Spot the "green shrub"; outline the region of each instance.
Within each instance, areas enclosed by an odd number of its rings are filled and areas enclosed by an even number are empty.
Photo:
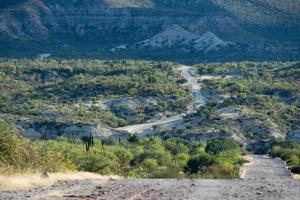
[[[202,170],[204,170],[210,166],[216,163],[215,157],[212,155],[205,153],[201,153],[203,154],[197,155],[193,157],[188,160],[187,165],[185,169],[185,171],[194,174],[192,173],[197,173]]]
[[[77,168],[78,170],[83,171],[93,172],[103,174],[112,174],[115,166],[114,160],[111,159],[111,157],[115,157],[113,155],[109,155],[109,156],[105,153],[96,154],[92,152],[88,152],[88,153],[81,155],[78,159],[77,164],[76,162]]]
[[[237,168],[242,164],[239,159],[241,151],[239,145],[235,146],[236,149],[228,151],[221,151],[229,148],[218,148],[218,154],[214,154],[209,151],[204,153],[204,144],[197,142],[191,142],[183,139],[175,138],[164,141],[159,138],[154,137],[132,142],[124,140],[121,142],[112,138],[102,146],[102,141],[95,139],[93,142],[93,148],[86,152],[86,147],[85,140],[75,139],[59,138],[55,140],[42,140],[33,142],[23,138],[19,135],[17,130],[7,124],[0,122],[0,129],[1,141],[0,152],[1,157],[0,166],[0,172],[8,173],[21,172],[57,172],[72,171],[76,170],[93,172],[103,174],[117,174],[123,176],[128,176],[150,178],[178,178],[189,177],[193,174],[202,177],[213,177],[217,178],[224,177],[236,177]],[[295,163],[298,162],[296,158],[291,157],[291,162]],[[216,144],[216,142],[208,141],[209,144]],[[207,151],[211,148],[205,148]]]
[[[5,123],[0,121],[0,163],[2,166],[7,165],[18,165],[20,160],[20,156],[19,152],[21,147],[19,136],[17,130],[13,127]]]
[[[224,138],[217,138],[215,139],[209,140],[206,147],[205,151],[210,153],[217,154],[223,151],[234,150],[232,149],[237,149],[242,145],[232,139]]]

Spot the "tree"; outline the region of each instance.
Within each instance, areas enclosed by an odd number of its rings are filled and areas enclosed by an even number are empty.
[[[130,134],[129,138],[128,139],[127,138],[128,142],[133,143],[138,143],[140,140],[140,136],[136,133],[134,134]]]

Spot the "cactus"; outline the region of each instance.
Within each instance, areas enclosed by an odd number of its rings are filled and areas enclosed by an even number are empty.
[[[41,133],[41,140],[46,140],[47,138],[48,132],[47,134],[48,131],[47,130],[43,133]]]
[[[84,136],[81,138],[84,143],[85,143],[86,147],[86,151],[89,151],[90,150],[90,146],[91,148],[94,144],[94,139],[92,133],[91,135],[91,132],[89,136]]]

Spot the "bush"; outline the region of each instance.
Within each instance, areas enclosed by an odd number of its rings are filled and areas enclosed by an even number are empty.
[[[20,144],[19,136],[17,130],[11,126],[5,123],[0,121],[0,162],[1,166],[10,165],[18,165],[20,160],[20,156],[19,152]]]
[[[197,173],[205,168],[206,168],[216,163],[216,162],[215,158],[212,155],[205,153],[198,155],[188,160],[187,165],[185,169],[186,172],[193,173]]]
[[[92,152],[87,152],[87,153],[80,156],[76,164],[77,165],[77,169],[81,171],[85,171],[99,173],[104,175],[112,173],[115,166],[114,160],[110,158],[115,156],[111,155],[109,155],[109,156],[105,153],[96,154]]]
[[[140,136],[137,134],[131,134],[128,139],[129,142],[132,143],[138,143],[140,140]]]
[[[291,168],[291,172],[296,174],[300,174],[300,166],[296,166]]]
[[[287,141],[274,141],[271,145],[271,147],[269,151],[270,156],[275,157],[279,157],[284,160],[288,162],[286,163],[290,166],[292,173],[299,173],[298,170],[300,169],[299,164],[300,166],[300,146],[298,143],[291,141],[285,140]]]
[[[188,177],[192,174],[204,177],[235,177],[237,169],[241,163],[239,162],[240,150],[222,151],[217,154],[204,151],[205,145],[198,142],[191,142],[187,140],[177,138],[170,139],[163,141],[159,138],[147,138],[138,142],[130,142],[125,140],[119,143],[115,139],[111,138],[103,142],[107,144],[102,147],[102,141],[95,139],[94,144],[89,151],[86,151],[85,143],[79,139],[72,139],[60,138],[53,140],[30,141],[21,137],[16,129],[7,124],[1,122],[0,125],[0,172],[43,172],[47,171],[52,172],[57,172],[72,171],[76,170],[93,172],[103,174],[117,174],[122,176],[126,176],[156,178],[171,178]],[[296,158],[290,157],[294,164],[298,162]],[[217,145],[219,150],[229,149],[227,148],[221,148]],[[216,142],[208,141],[209,144],[216,144]],[[210,148],[205,149],[210,150]]]
[[[142,162],[142,166],[144,170],[148,172],[148,173],[153,171],[157,169],[158,165],[157,161],[154,159],[146,158],[148,159],[146,159]]]
[[[217,154],[223,151],[225,151],[237,149],[242,145],[232,139],[224,138],[217,138],[215,139],[209,140],[206,147],[205,151],[209,153]]]
[[[44,165],[40,164],[43,159],[39,153],[39,148],[30,141],[26,139],[22,138],[18,130],[14,127],[4,122],[0,122],[0,173],[23,172],[30,170],[34,171],[38,170]]]
[[[114,152],[115,155],[117,159],[118,167],[120,171],[120,173],[124,172],[125,169],[133,159],[134,158],[132,153],[124,148],[117,148]]]

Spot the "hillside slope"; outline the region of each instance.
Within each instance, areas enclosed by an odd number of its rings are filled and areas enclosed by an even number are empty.
[[[69,56],[126,57],[159,59],[163,57],[173,60],[177,52],[173,50],[167,52],[162,48],[162,52],[144,51],[140,49],[132,49],[112,54],[106,50],[125,44],[130,46],[138,42],[149,39],[176,24],[192,34],[202,35],[209,31],[226,41],[241,43],[247,47],[243,51],[229,52],[230,59],[268,59],[277,58],[294,59],[299,57],[299,46],[300,40],[298,36],[300,32],[300,0],[281,1],[275,0],[262,1],[244,0],[211,0],[207,1],[201,0],[194,1],[188,0],[183,1],[175,0],[145,0],[141,1],[131,0],[122,1],[118,0],[98,0],[88,1],[84,0],[69,2],[61,0],[21,0],[12,2],[0,1],[0,42],[2,47],[0,52],[1,56],[33,56],[45,52],[64,57]],[[221,59],[213,54],[196,54],[192,57],[212,60]],[[183,59],[191,55],[182,55]]]

